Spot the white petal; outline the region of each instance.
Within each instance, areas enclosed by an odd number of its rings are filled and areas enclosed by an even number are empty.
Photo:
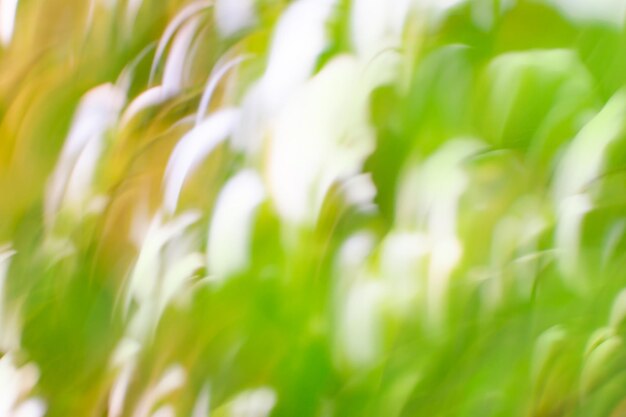
[[[334,181],[352,176],[359,172],[362,163],[373,147],[373,140],[365,123],[366,106],[358,82],[360,73],[358,63],[352,58],[343,55],[328,63],[321,71],[305,84],[301,90],[290,99],[287,105],[272,124],[267,165],[270,188],[279,213],[288,221],[296,223],[310,223],[314,221],[328,189]]]
[[[373,182],[370,174],[360,174],[342,181],[341,188],[346,197],[348,203],[355,206],[362,207],[373,204],[373,201],[377,193],[376,185]]]
[[[0,360],[0,391],[2,394],[0,397],[0,415],[9,416],[10,411],[15,405],[19,396],[19,388],[15,381],[19,381],[19,375],[16,368],[11,354],[5,354]]]
[[[120,417],[123,411],[124,403],[130,384],[134,368],[133,364],[127,364],[122,369],[113,382],[110,391],[108,402],[108,417]]]
[[[437,18],[444,16],[447,12],[464,3],[468,3],[468,0],[414,0],[417,7],[421,13],[429,12],[433,14],[433,18],[437,21]]]
[[[65,193],[65,203],[70,205],[75,205],[86,201],[86,197],[89,197],[99,159],[100,159],[103,145],[101,137],[95,137],[88,143],[87,143],[78,157],[68,180]]]
[[[416,232],[394,231],[387,235],[382,245],[380,255],[380,271],[382,276],[386,281],[390,292],[391,304],[396,313],[403,314],[415,306],[415,299],[423,289],[424,266],[431,249],[430,243],[425,235]]]
[[[624,131],[624,114],[626,114],[626,92],[620,91],[613,96],[604,107],[580,132],[569,145],[557,168],[555,176],[554,189],[555,202],[584,191],[584,187],[590,184],[601,172],[605,151],[614,140],[621,138]]]
[[[109,83],[94,88],[86,93],[82,98],[75,113],[70,131],[62,152],[62,157],[68,158],[76,156],[81,150],[93,134],[94,132],[99,133],[108,128],[115,122],[122,106],[124,105],[126,98],[125,91],[114,85]]]
[[[126,11],[125,20],[127,30],[130,30],[133,26],[135,22],[138,13],[143,3],[143,0],[128,0],[126,7]]]
[[[14,417],[43,417],[46,411],[46,405],[44,401],[40,399],[36,398],[32,398],[24,401],[18,406],[12,415]]]
[[[468,176],[463,167],[463,162],[470,156],[485,146],[478,140],[470,138],[459,138],[447,142],[424,162],[422,166],[416,169],[412,166],[403,180],[399,200],[399,206],[403,211],[399,213],[399,224],[424,230],[432,246],[427,283],[427,309],[432,330],[440,329],[447,308],[446,299],[450,275],[461,258],[463,249],[457,234],[457,228],[459,201],[468,184]]]
[[[326,22],[334,5],[335,0],[298,0],[290,5],[280,18],[273,36],[267,69],[263,77],[264,91],[271,103],[279,103],[300,84],[310,77],[313,71],[317,60],[327,43],[326,28]]]
[[[161,274],[161,253],[163,246],[198,220],[200,216],[197,212],[187,212],[177,217],[168,223],[162,224],[162,216],[159,212],[154,216],[141,248],[136,264],[130,277],[124,307],[125,312],[128,309],[131,299],[136,299],[139,303],[154,301],[156,286]]]
[[[18,0],[0,0],[0,41],[5,47],[9,45],[13,37],[16,16],[18,4]]]
[[[203,254],[197,253],[191,253],[174,263],[169,267],[162,281],[159,297],[159,304],[157,316],[160,316],[170,302],[183,287],[185,282],[191,277],[193,273],[205,265]]]
[[[166,405],[158,408],[151,416],[152,417],[176,417],[175,409],[170,405]]]
[[[120,341],[115,350],[111,359],[111,365],[114,367],[119,367],[129,363],[132,363],[134,360],[141,347],[138,342],[130,339],[125,338]]]
[[[13,354],[7,352],[0,360],[0,391],[3,395],[0,395],[0,415],[5,416],[9,416],[11,410],[13,410],[21,399],[28,395],[35,385],[39,377],[39,372],[37,367],[33,364],[29,363],[17,369]],[[33,411],[33,407],[29,406],[23,412],[28,412]]]
[[[626,12],[626,3],[622,0],[595,0],[591,1],[585,0],[550,0],[551,3],[555,5],[569,17],[581,21],[590,21],[599,20],[619,26],[623,25]]]
[[[211,222],[208,241],[208,264],[210,273],[215,275],[216,279],[222,279],[244,268],[249,261],[251,241],[250,241],[255,212],[258,206],[265,198],[265,192],[263,184],[258,174],[251,170],[246,170],[233,177],[224,187],[219,195]]]
[[[169,96],[162,86],[156,86],[143,92],[132,101],[128,106],[121,117],[120,126],[125,126],[138,114],[143,110],[149,107],[155,106],[163,102],[171,97],[171,93]]]
[[[372,251],[375,244],[375,236],[369,232],[361,232],[349,237],[342,245],[339,252],[339,266],[342,270],[349,269],[354,270],[361,266]],[[344,275],[341,271],[339,275]]]
[[[358,366],[368,365],[375,361],[380,353],[381,345],[381,307],[386,295],[386,289],[382,282],[374,279],[366,279],[357,282],[352,285],[343,304],[343,316],[341,320],[341,326],[339,330],[347,358],[351,364]]]
[[[179,196],[186,178],[190,175],[194,168],[231,134],[233,128],[239,118],[239,111],[235,109],[224,109],[212,115],[199,125],[191,129],[179,142],[174,149],[165,171],[164,186],[164,206],[171,214],[176,210]]]
[[[376,0],[353,0],[351,10],[351,33],[352,41],[358,54],[365,58],[371,58],[377,53],[387,48],[396,47],[401,45],[401,36],[405,19],[408,15],[410,4],[410,0],[388,0],[384,1]]]
[[[578,280],[578,270],[581,238],[582,227],[585,216],[592,209],[592,204],[588,195],[575,195],[563,200],[558,208],[558,214],[555,235],[555,241],[558,257],[558,263],[566,284],[570,285],[571,289],[583,290],[583,283]]]
[[[75,113],[69,133],[64,145],[57,165],[46,188],[45,211],[46,222],[50,227],[56,212],[61,206],[68,183],[80,156],[90,141],[100,141],[107,130],[113,127],[118,118],[120,111],[126,100],[126,92],[111,84],[105,84],[91,90],[83,96]]]
[[[243,99],[241,106],[241,120],[235,127],[231,141],[231,146],[236,150],[249,155],[255,155],[259,153],[267,132],[268,123],[274,111],[269,108],[261,82],[257,82],[251,86]]]
[[[177,30],[188,20],[203,10],[211,6],[213,2],[204,0],[197,1],[194,1],[181,10],[177,16],[168,24],[158,44],[151,70],[150,77],[150,84],[153,81],[156,69],[167,46]]]
[[[11,257],[16,253],[8,246],[1,246],[0,249],[0,339],[2,339],[5,324],[4,323],[6,313],[5,309],[6,291],[6,281],[8,272],[10,265]]]
[[[194,405],[192,413],[192,417],[208,417],[210,412],[210,385],[206,383],[202,388],[198,397]]]
[[[238,127],[233,139],[233,147],[254,155],[260,151],[262,142],[270,121],[280,109],[286,106],[286,101],[312,74],[319,56],[327,45],[327,21],[337,0],[299,0],[291,3],[281,16],[274,31],[266,70],[260,81],[249,89],[242,106],[242,121]]]
[[[205,116],[212,97],[217,86],[224,76],[233,68],[245,60],[249,58],[249,56],[237,56],[214,70],[211,74],[208,80],[202,96],[200,102],[196,119],[196,125],[200,124],[202,120]]]
[[[457,238],[447,238],[435,242],[433,246],[431,256],[428,273],[427,306],[429,317],[429,323],[433,326],[433,330],[439,331],[440,326],[445,318],[445,313],[448,309],[447,298],[447,294],[451,274],[461,259],[463,251],[463,247]]]
[[[159,399],[168,394],[182,387],[186,380],[186,372],[184,368],[180,365],[173,365],[166,370],[163,375],[161,379],[158,383],[153,389],[155,399]]]
[[[421,169],[419,184],[419,189],[411,191],[419,195],[418,224],[426,224],[430,235],[434,239],[447,239],[451,237],[456,237],[456,228],[458,213],[458,202],[468,183],[468,176],[462,165],[464,160],[484,147],[483,143],[475,139],[467,138],[462,138],[449,141],[428,158]]]
[[[184,72],[188,55],[191,49],[191,45],[200,23],[200,18],[192,18],[186,23],[176,36],[170,49],[163,73],[162,84],[164,91],[166,95],[172,95],[176,94],[182,89],[184,80]]]
[[[231,417],[268,417],[277,400],[276,395],[273,389],[266,387],[245,391],[237,395],[237,396],[233,401],[230,408],[231,413]]]
[[[216,0],[215,5],[215,19],[220,36],[227,37],[253,24],[256,19],[254,8],[255,4],[253,0]]]
[[[18,310],[9,311],[6,306],[7,297],[6,290],[6,281],[8,272],[10,265],[11,257],[16,253],[7,246],[2,246],[0,249],[0,348],[4,351],[10,351],[11,349],[18,348],[20,339],[21,329]]]
[[[154,406],[164,397],[172,392],[177,390],[183,387],[186,380],[186,371],[181,365],[173,365],[165,371],[163,375],[157,384],[147,390],[140,400],[134,413],[134,417],[148,417]]]

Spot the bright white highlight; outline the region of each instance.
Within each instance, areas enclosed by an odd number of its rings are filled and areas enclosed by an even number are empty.
[[[0,415],[10,417],[22,416],[27,417],[43,417],[46,408],[44,403],[38,399],[25,399],[35,386],[39,378],[39,372],[37,367],[31,363],[18,367],[12,353],[6,353],[0,360],[0,393]]]
[[[327,45],[326,23],[336,0],[298,0],[290,5],[282,14],[274,31],[266,70],[258,83],[250,89],[242,105],[243,117],[235,136],[233,144],[237,149],[241,149],[253,154],[259,151],[264,134],[268,128],[268,123],[285,104],[290,95],[298,91],[300,86],[307,81],[312,74],[319,56]]]
[[[405,20],[411,7],[411,0],[353,0],[352,4],[351,27],[352,41],[357,54],[365,59],[369,59],[384,49],[398,47],[402,44],[402,35]]]
[[[17,12],[18,4],[18,0],[0,0],[0,41],[6,48],[11,42],[13,37],[15,26],[15,21]]]
[[[216,0],[215,5],[215,19],[219,33],[222,37],[227,37],[236,33],[252,25],[256,20],[254,8],[255,4],[254,0]]]
[[[196,118],[196,124],[200,124],[202,120],[205,116],[211,100],[216,89],[219,83],[225,76],[228,72],[250,57],[248,56],[239,56],[232,59],[221,66],[215,68],[209,77],[201,98]]]
[[[230,405],[230,417],[268,417],[277,400],[277,396],[273,389],[266,387],[245,391],[237,395]]]
[[[359,366],[370,364],[377,358],[381,351],[380,336],[382,304],[386,296],[386,289],[382,282],[374,279],[365,278],[355,282],[348,291],[344,306],[343,317],[341,317],[339,333],[344,347],[347,358],[352,365]]]
[[[221,143],[228,138],[239,119],[239,111],[235,109],[225,109],[210,116],[203,122],[193,128],[181,139],[174,149],[166,167],[164,182],[164,206],[170,213],[174,213],[177,207],[180,193],[186,179],[198,165],[204,159]]]
[[[111,84],[104,84],[91,90],[83,96],[75,113],[70,131],[63,148],[59,160],[46,189],[45,208],[44,213],[47,227],[51,229],[56,214],[65,203],[76,206],[89,197],[89,191],[95,171],[97,159],[102,149],[104,136],[106,132],[114,127],[126,97],[125,91]]]
[[[135,301],[138,305],[138,309],[133,316],[128,330],[129,336],[135,340],[141,341],[150,335],[157,323],[164,308],[172,297],[178,292],[182,285],[195,269],[202,266],[201,257],[193,255],[193,251],[188,249],[186,242],[180,238],[188,228],[198,221],[200,214],[193,212],[186,212],[168,222],[163,222],[162,214],[157,213],[152,220],[145,237],[135,266],[129,280],[123,307],[124,314],[128,314],[131,300]],[[164,249],[175,241],[175,251],[168,253]]]
[[[548,0],[548,2],[554,4],[559,8],[569,17],[576,20],[583,21],[597,20],[613,24],[617,26],[622,26],[624,22],[624,18],[626,14],[626,3],[622,0]]]
[[[555,200],[557,203],[565,198],[584,191],[585,187],[590,185],[593,180],[601,173],[605,153],[609,145],[614,141],[620,138],[624,131],[624,114],[626,114],[626,91],[620,91],[613,96],[599,113],[581,130],[568,147],[560,162],[555,176],[554,191]]]
[[[212,2],[203,0],[198,1],[194,1],[181,10],[178,14],[167,26],[158,44],[151,70],[150,77],[151,82],[154,78],[157,67],[170,41],[178,29],[187,21],[205,9],[211,6]]]
[[[135,417],[148,417],[152,415],[151,412],[158,402],[167,395],[183,387],[186,380],[186,370],[180,365],[173,365],[165,371],[159,382],[146,391],[139,402],[134,414],[132,415]],[[161,413],[166,412],[165,416],[169,416],[166,411],[161,411]]]
[[[558,218],[555,235],[555,240],[559,265],[566,283],[570,285],[573,289],[584,290],[583,284],[577,279],[579,275],[578,270],[581,238],[583,221],[585,216],[593,207],[589,196],[585,194],[580,194],[568,198],[562,201],[559,206]]]
[[[359,67],[353,58],[342,56],[329,63],[300,90],[278,116],[273,125],[267,169],[271,192],[279,212],[286,220],[296,223],[310,223],[314,221],[328,188],[338,179],[357,174],[364,159],[373,148],[373,141],[365,125],[365,104],[359,86]]]
[[[257,173],[251,170],[245,170],[233,177],[223,188],[216,203],[209,231],[208,246],[208,261],[209,271],[216,279],[220,280],[243,269],[248,264],[250,256],[252,228],[257,207],[265,200],[265,190],[261,179]]]

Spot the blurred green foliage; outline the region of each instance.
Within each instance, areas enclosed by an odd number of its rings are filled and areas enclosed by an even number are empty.
[[[626,367],[623,289],[626,285],[625,119],[626,33],[623,26],[597,20],[573,19],[545,1],[466,1],[437,15],[418,8],[407,14],[399,46],[379,53],[401,56],[400,71],[367,93],[367,121],[375,141],[358,173],[369,175],[377,193],[367,204],[355,204],[344,178],[333,178],[311,223],[286,220],[271,195],[254,212],[247,265],[221,281],[214,278],[210,264],[193,269],[176,300],[167,303],[133,358],[121,415],[138,416],[147,393],[174,363],[186,369],[186,383],[157,399],[145,416],[190,415],[209,386],[211,416],[264,416],[259,410],[236,414],[230,407],[241,392],[269,386],[277,399],[268,416],[350,416],[626,416]],[[136,212],[159,213],[166,165],[177,143],[191,128],[208,75],[228,57],[251,55],[217,90],[208,110],[242,105],[271,58],[274,31],[295,1],[255,1],[255,22],[226,37],[216,29],[214,8],[201,9],[181,91],[141,110],[130,122],[107,129],[91,187],[92,194],[106,196],[106,204],[98,210],[59,209],[52,228],[44,222],[47,189],[85,92],[101,84],[118,82],[128,73],[128,102],[156,85],[150,77],[152,58],[165,28],[188,2],[177,0],[143,2],[130,26],[125,19],[128,2],[93,2],[95,12],[89,20],[89,1],[19,2],[14,40],[0,54],[0,240],[14,248],[4,288],[3,321],[13,312],[19,315],[19,343],[2,347],[16,357],[16,366],[35,363],[41,375],[29,394],[46,402],[46,416],[112,416],[109,402],[122,368],[113,365],[116,347],[126,339],[142,306],[134,298],[125,309],[132,273],[147,242],[134,242]],[[199,166],[182,191],[177,213],[163,216],[165,225],[187,210],[199,210],[199,220],[159,248],[154,263],[182,258],[188,245],[203,254],[210,244],[207,234],[224,183],[246,168],[258,170],[269,183],[267,148],[252,155],[225,141]],[[342,54],[355,54],[352,13],[358,1],[339,0],[325,23],[327,42],[316,61],[312,79]],[[440,246],[433,230],[438,221],[451,226],[462,253],[456,262],[454,247]],[[372,246],[353,264],[345,261],[347,241],[367,234]],[[446,262],[453,264],[440,299],[433,296],[434,277]],[[349,346],[370,345],[374,353],[362,360]],[[584,187],[562,197],[562,190],[581,175]],[[433,202],[458,186],[449,207]],[[454,148],[463,139],[481,144],[471,151]],[[429,175],[432,160],[447,168]],[[418,240],[425,235],[428,249],[421,254]],[[155,414],[168,403],[175,414]],[[0,333],[10,334],[8,323],[1,324]]]

